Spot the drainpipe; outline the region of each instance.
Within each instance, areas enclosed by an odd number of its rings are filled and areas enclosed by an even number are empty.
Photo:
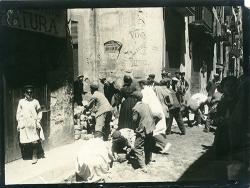
[[[165,18],[164,20],[165,16],[165,10],[166,9],[162,8],[162,15],[163,13],[162,20],[162,24],[163,28],[162,26],[163,38],[163,45],[162,50],[163,48],[162,61],[162,70],[165,70],[166,68],[166,43],[165,28]]]
[[[250,29],[250,23],[249,25],[250,17],[250,9],[245,7],[243,7],[242,16],[242,22],[243,20],[242,28],[243,26],[242,30],[244,31],[243,34],[243,47],[244,45],[243,52],[243,70],[244,74],[249,74],[249,68],[250,50],[249,45],[250,33],[249,35]]]
[[[96,10],[94,7],[93,11],[93,15],[94,21],[93,19],[94,23],[93,25],[94,29],[93,27],[94,35],[94,51],[95,49],[94,54],[94,58],[95,56],[94,61],[94,78],[97,79],[97,33],[96,28],[97,30],[96,24],[97,26],[96,22],[96,18],[97,18],[96,14]]]

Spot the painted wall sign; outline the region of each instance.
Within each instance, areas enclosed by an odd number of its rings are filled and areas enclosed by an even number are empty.
[[[145,39],[146,37],[146,36],[145,32],[138,29],[132,31],[130,31],[130,34],[132,38],[133,39]]]
[[[58,37],[66,37],[66,11],[64,10],[47,10],[40,9],[36,10],[2,10],[0,13],[0,24],[7,27],[24,30],[42,33],[48,35],[50,35]]]
[[[122,47],[122,43],[121,43],[117,41],[111,40],[112,41],[108,41],[104,43],[105,52],[112,53],[120,52],[120,51]]]

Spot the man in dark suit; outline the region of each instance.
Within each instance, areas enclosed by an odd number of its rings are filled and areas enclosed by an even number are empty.
[[[83,88],[83,80],[84,76],[82,75],[80,75],[78,76],[76,81],[74,81],[74,102],[78,103],[77,104],[77,105],[82,106],[83,106],[82,101],[83,99],[82,94],[84,93]]]

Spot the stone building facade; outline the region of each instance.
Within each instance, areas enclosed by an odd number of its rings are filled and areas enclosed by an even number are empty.
[[[160,72],[165,69],[173,74],[177,71],[186,72],[185,78],[190,85],[189,95],[199,92],[206,93],[206,85],[208,80],[212,79],[215,73],[221,74],[221,78],[227,76],[232,68],[232,61],[234,61],[234,75],[239,76],[241,71],[240,60],[243,55],[239,55],[242,48],[242,27],[240,22],[241,18],[241,9],[238,7],[170,7],[166,8],[131,8],[119,9],[115,8],[111,9],[79,9],[69,10],[68,14],[71,20],[78,23],[78,71],[93,80],[102,77],[122,78],[124,74],[129,74],[138,79],[145,78],[151,73],[156,74],[156,80],[160,80]],[[229,27],[234,30],[228,37],[225,32],[225,28]],[[231,54],[238,52],[238,55]],[[232,26],[236,24],[236,29]]]

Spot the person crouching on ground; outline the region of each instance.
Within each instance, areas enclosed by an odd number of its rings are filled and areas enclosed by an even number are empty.
[[[83,182],[94,183],[101,182],[105,181],[105,178],[109,171],[112,166],[113,161],[114,159],[112,154],[111,149],[107,142],[103,141],[103,136],[102,132],[96,131],[94,134],[94,138],[91,139],[86,142],[84,142],[79,151],[79,152],[76,157],[75,163],[75,167],[76,181],[79,182]]]
[[[127,160],[132,161],[134,157],[134,146],[136,135],[134,131],[134,130],[126,128],[118,130],[117,130],[113,132],[112,137],[112,151],[114,156],[117,161],[121,163]],[[156,134],[158,135],[153,135],[152,150],[154,152],[164,154],[168,154],[168,150],[170,149],[171,145],[167,140],[165,134]]]
[[[104,141],[107,141],[110,133],[110,122],[112,118],[112,108],[109,102],[104,95],[104,94],[98,91],[98,84],[94,84],[96,83],[90,85],[90,88],[92,96],[88,104],[84,106],[87,108],[89,108],[93,107],[94,104],[95,108],[95,116],[96,120],[95,131],[99,131],[103,133],[104,134],[103,137]]]
[[[156,118],[160,119],[161,117],[156,116],[158,115],[153,115],[153,114],[148,105],[142,102],[143,95],[140,91],[136,91],[133,95],[137,98],[138,102],[136,104],[133,109],[133,121],[134,121],[136,125],[135,134],[136,132],[136,137],[134,147],[134,151],[136,162],[137,163],[139,168],[141,168],[143,172],[147,172],[145,165],[149,164],[151,162],[152,158],[152,147],[153,135],[153,131],[155,128],[155,120]],[[145,158],[143,155],[144,151],[145,153]]]
[[[122,128],[124,129],[116,130],[114,131],[111,137],[112,137],[112,151],[115,158],[120,163],[125,161],[128,159],[129,159],[132,149],[133,151],[136,136],[134,130],[126,128]]]
[[[195,117],[194,118],[198,127],[200,127],[203,125],[201,124],[205,124],[206,121],[204,113],[205,113],[205,105],[209,104],[208,103],[208,97],[205,95],[201,93],[196,93],[192,95],[188,101],[188,103],[187,105],[189,110],[194,113]]]

